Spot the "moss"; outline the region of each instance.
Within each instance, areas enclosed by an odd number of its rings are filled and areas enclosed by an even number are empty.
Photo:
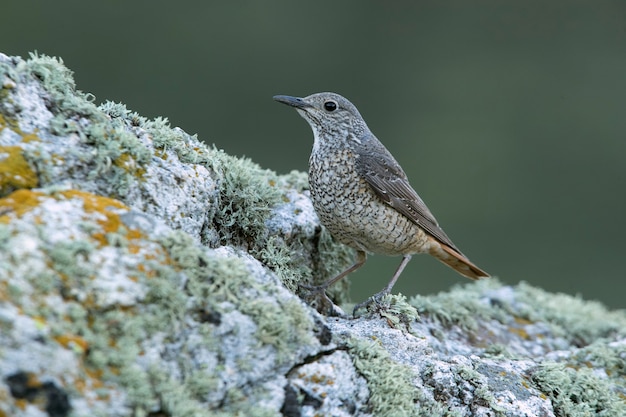
[[[416,412],[416,407],[415,403],[418,398],[418,391],[412,382],[415,376],[409,367],[399,364],[392,360],[388,352],[381,347],[377,341],[368,341],[357,339],[352,339],[347,343],[355,367],[366,380],[370,391],[369,404],[372,414],[378,416],[414,416]]]
[[[593,370],[584,368],[577,370],[558,363],[542,363],[531,374],[531,379],[538,389],[547,395],[551,402],[557,415],[576,417],[589,416],[621,416],[626,415],[626,403],[618,393],[614,392],[606,379],[595,375]]]

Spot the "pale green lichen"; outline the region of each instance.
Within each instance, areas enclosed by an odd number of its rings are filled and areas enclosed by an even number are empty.
[[[354,262],[355,254],[353,249],[335,242],[329,232],[324,228],[320,232],[315,243],[316,250],[312,251],[313,257],[313,276],[311,280],[311,284],[318,285],[334,277],[345,269]],[[336,304],[341,305],[349,302],[350,280],[345,278],[326,289],[326,293]]]
[[[389,416],[414,416],[416,412],[416,407],[415,403],[419,396],[417,388],[413,384],[414,375],[411,369],[392,360],[388,352],[375,340],[369,341],[353,338],[348,341],[347,345],[354,365],[357,370],[366,380],[370,391],[369,406],[373,415],[382,417]]]
[[[582,300],[582,298],[560,293],[550,293],[525,283],[521,283],[517,286],[516,298],[519,302],[517,314],[530,321],[543,321],[549,323],[555,335],[563,337],[578,346],[585,346],[600,338],[622,336],[626,336],[626,313],[622,310],[609,311],[605,306],[598,302]]]
[[[301,171],[293,170],[285,175],[281,175],[279,178],[279,185],[282,187],[295,189],[298,192],[302,192],[309,189],[308,174]]]
[[[531,379],[534,383],[551,401],[557,415],[562,416],[580,417],[593,416],[604,416],[609,417],[626,415],[626,403],[621,395],[612,389],[606,378],[601,378],[595,375],[594,370],[586,368],[576,369],[569,367],[565,364],[548,362],[539,365],[531,374]]]
[[[587,368],[594,371],[594,375],[598,376],[604,374],[607,380],[611,381],[618,395],[626,404],[626,346],[622,343],[618,342],[611,344],[607,344],[605,340],[600,340],[576,351],[573,356],[565,361],[568,366],[575,369],[580,369]]]
[[[202,242],[213,247],[224,244],[241,247],[274,270],[291,290],[297,289],[296,282],[320,282],[332,277],[352,261],[352,251],[344,246],[334,243],[323,229],[316,247],[310,248],[311,240],[294,236],[288,241],[268,235],[265,224],[274,207],[283,202],[285,187],[294,187],[300,191],[308,187],[307,174],[296,172],[281,176],[248,160],[231,156],[218,149],[208,147],[179,129],[173,129],[166,118],[147,119],[127,109],[123,104],[106,102],[99,106],[94,105],[92,95],[77,90],[71,71],[64,66],[62,60],[33,53],[28,61],[20,61],[15,70],[7,64],[1,66],[5,74],[15,81],[36,79],[47,93],[48,107],[54,116],[50,123],[50,132],[60,136],[74,135],[78,137],[82,146],[76,147],[71,154],[50,154],[41,147],[29,147],[23,151],[25,163],[36,176],[14,176],[10,178],[39,179],[43,186],[58,179],[58,170],[51,169],[51,161],[57,160],[68,167],[67,175],[72,178],[72,170],[87,168],[86,180],[106,181],[107,195],[124,198],[137,181],[142,181],[146,166],[153,156],[165,156],[167,151],[174,151],[182,163],[202,164],[212,173],[219,189],[219,204],[211,206],[209,214],[217,240],[211,235]],[[328,291],[336,303],[348,301],[347,279]],[[136,136],[137,132],[148,132],[155,147],[152,151]],[[314,259],[310,261],[286,254],[313,253]],[[78,158],[80,162],[78,168],[67,162],[71,158]],[[30,181],[18,186],[31,187],[36,183]]]
[[[250,288],[249,272],[245,264],[233,257],[214,257],[197,247],[188,236],[180,232],[174,232],[162,240],[167,257],[151,265],[157,272],[156,276],[144,281],[149,290],[142,305],[144,310],[140,315],[134,309],[97,310],[87,302],[87,309],[73,312],[73,317],[82,317],[83,328],[76,322],[60,327],[82,334],[89,342],[89,354],[86,359],[91,368],[104,370],[103,377],[107,380],[117,380],[125,389],[130,405],[139,412],[148,412],[156,407],[172,415],[209,416],[211,412],[201,407],[199,402],[208,391],[217,386],[219,368],[198,370],[185,377],[183,381],[176,380],[162,370],[154,368],[146,372],[134,364],[141,353],[141,341],[154,334],[177,328],[189,306],[186,297],[190,296],[204,308],[216,307],[220,301],[242,302],[240,291],[245,290],[247,280]],[[294,314],[301,306],[292,306],[286,303],[280,308],[271,309],[272,304],[243,300],[250,305],[249,312],[258,324],[260,341],[271,344],[275,343],[277,350],[285,352],[302,342],[307,326],[302,314]],[[66,251],[62,248],[55,257],[66,271],[74,271],[81,265],[71,265],[73,256],[59,256]],[[227,402],[225,409],[231,408],[233,416],[252,407],[244,402]],[[183,292],[180,287],[180,272],[187,276],[187,284]],[[218,346],[207,339],[206,346]],[[239,397],[234,388],[229,395]]]
[[[538,322],[547,323],[554,337],[563,337],[575,346],[584,346],[600,338],[614,337],[626,334],[626,315],[623,310],[609,311],[600,302],[586,301],[570,295],[550,293],[522,282],[511,289],[510,297],[498,297],[495,303],[486,301],[485,295],[502,287],[501,283],[492,278],[460,286],[456,286],[450,291],[432,296],[414,296],[409,301],[422,315],[431,317],[445,325],[456,325],[468,330],[476,330],[481,322],[485,322],[491,319],[504,323],[515,321],[524,324]],[[511,328],[512,331],[524,336],[523,329]]]
[[[455,286],[451,291],[430,296],[417,295],[410,298],[409,303],[415,307],[420,315],[430,317],[447,326],[456,325],[467,330],[476,330],[478,326],[479,321],[492,318],[505,320],[506,312],[487,304],[480,299],[486,290],[500,287],[502,285],[494,278],[489,279],[461,286]]]
[[[267,239],[265,244],[256,255],[264,264],[275,272],[281,279],[285,286],[293,292],[297,291],[299,283],[306,282],[311,276],[311,269],[302,257],[305,253],[303,247],[297,248],[293,248],[294,244],[288,245],[282,237],[275,236],[271,236]]]
[[[273,172],[261,169],[258,165],[246,159],[240,159],[232,157],[218,150],[214,150],[214,157],[211,164],[211,168],[221,173],[220,194],[220,205],[214,217],[214,224],[223,242],[235,243],[248,248],[254,248],[256,240],[265,236],[266,232],[265,223],[269,216],[273,207],[280,203],[283,191],[276,186],[277,178]]]
[[[299,346],[310,341],[308,335],[313,326],[311,319],[301,304],[291,300],[283,300],[278,297],[271,299],[258,296],[271,289],[270,285],[264,286],[250,279],[251,272],[241,259],[233,257],[210,257],[202,250],[193,244],[190,238],[181,233],[173,233],[163,242],[173,261],[181,266],[188,278],[185,289],[196,303],[200,303],[197,308],[226,312],[220,306],[221,302],[227,301],[236,305],[238,310],[247,315],[257,323],[257,336],[261,342],[274,346],[277,350],[280,361],[286,360]]]
[[[60,59],[32,53],[30,59],[18,62],[17,66],[8,71],[9,64],[0,62],[0,67],[5,67],[4,74],[16,82],[25,82],[35,79],[47,93],[47,107],[53,115],[49,128],[50,132],[59,136],[78,135],[83,146],[74,148],[70,154],[49,154],[43,148],[35,146],[24,147],[22,154],[30,169],[34,170],[38,179],[45,185],[55,180],[58,174],[50,167],[55,159],[61,161],[72,158],[79,158],[82,167],[89,167],[87,179],[105,179],[110,185],[112,196],[125,196],[134,182],[140,180],[144,173],[144,166],[150,161],[151,153],[128,128],[124,119],[110,117],[93,103],[93,95],[77,90],[70,70],[65,67]],[[24,137],[24,143],[28,138],[24,135],[33,133],[22,133],[16,125],[8,125],[17,133]],[[24,188],[32,188],[35,181],[31,180],[25,184],[17,184]],[[17,170],[13,175],[18,176]]]
[[[390,326],[398,329],[410,331],[410,324],[419,319],[419,315],[415,307],[409,304],[406,297],[401,294],[386,294],[378,303],[372,303],[367,306],[368,312],[378,314],[387,320],[387,321]]]
[[[219,202],[210,214],[214,229],[218,235],[218,242],[207,240],[202,242],[214,247],[222,243],[242,248],[266,265],[279,275],[287,287],[294,291],[298,288],[298,283],[322,282],[338,273],[352,261],[353,251],[345,246],[335,243],[326,230],[322,228],[317,241],[312,242],[308,239],[293,237],[288,241],[279,236],[268,236],[266,223],[274,207],[284,202],[285,187],[292,185],[300,189],[307,188],[306,174],[295,172],[278,177],[272,170],[262,169],[259,165],[247,159],[232,157],[221,150],[198,143],[191,147],[185,132],[170,128],[167,119],[158,118],[152,121],[145,121],[143,127],[152,135],[155,147],[174,151],[181,161],[202,165],[213,172],[219,188]],[[348,279],[343,281],[329,289],[329,294],[338,304],[348,301]],[[308,262],[298,255],[313,254],[312,267],[307,266]]]

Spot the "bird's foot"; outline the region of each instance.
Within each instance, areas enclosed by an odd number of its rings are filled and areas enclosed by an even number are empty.
[[[358,311],[364,308],[368,308],[371,304],[379,305],[384,296],[388,295],[390,291],[386,289],[379,292],[370,297],[363,302],[356,305],[353,310],[353,317],[357,318]]]
[[[346,313],[329,298],[326,293],[327,286],[313,286],[300,284],[300,287],[308,292],[304,297],[306,301],[320,313],[328,316],[347,317]]]

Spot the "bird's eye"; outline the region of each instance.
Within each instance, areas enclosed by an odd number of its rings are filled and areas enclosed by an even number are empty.
[[[329,112],[332,112],[336,110],[338,106],[336,102],[331,100],[324,102],[324,109]]]

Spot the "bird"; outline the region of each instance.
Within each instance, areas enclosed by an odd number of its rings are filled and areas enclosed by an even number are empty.
[[[341,95],[329,91],[302,97],[275,95],[274,100],[294,108],[309,124],[313,132],[314,140],[309,162],[309,186],[312,203],[321,223],[330,233],[335,240],[356,250],[356,261],[349,267],[319,286],[305,288],[319,292],[330,302],[325,292],[327,288],[364,265],[368,254],[379,254],[391,256],[402,256],[402,260],[388,283],[382,290],[354,308],[353,315],[357,315],[358,310],[380,300],[389,293],[413,255],[424,253],[431,255],[464,276],[472,279],[489,278],[489,274],[470,261],[457,247],[443,230],[429,209],[410,184],[407,175],[393,156],[371,131],[355,105]]]

